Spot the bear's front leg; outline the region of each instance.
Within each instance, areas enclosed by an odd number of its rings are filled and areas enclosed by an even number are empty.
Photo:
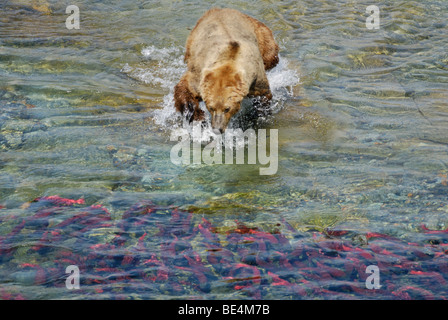
[[[251,100],[255,109],[256,109],[257,115],[259,117],[266,117],[272,114],[271,104],[272,94],[270,90],[271,89],[265,89],[257,91],[255,95],[250,95]]]
[[[174,95],[175,107],[177,111],[184,115],[187,120],[191,123],[193,121],[200,121],[204,120],[205,116],[203,111],[199,108],[200,97],[195,96],[191,91],[188,84],[187,78],[185,75],[174,88]]]
[[[264,75],[260,75],[255,79],[250,88],[248,96],[251,100],[256,111],[258,117],[266,117],[272,114],[271,104],[272,94],[270,89],[269,82],[265,74]]]

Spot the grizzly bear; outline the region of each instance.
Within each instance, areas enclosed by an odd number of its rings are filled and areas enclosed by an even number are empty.
[[[203,121],[205,117],[204,113],[199,106],[200,101],[204,101],[207,109],[211,115],[211,125],[214,132],[218,134],[224,132],[230,120],[240,109],[242,100],[246,97],[252,98],[258,109],[268,108],[272,96],[267,78],[266,71],[276,66],[279,60],[278,55],[279,48],[270,29],[259,21],[234,9],[219,9],[215,8],[206,12],[199,20],[187,39],[186,46],[185,61],[187,65],[187,70],[174,89],[175,109],[180,112],[190,121]]]

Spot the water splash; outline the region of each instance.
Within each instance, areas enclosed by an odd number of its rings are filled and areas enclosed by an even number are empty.
[[[183,61],[183,53],[181,48],[173,47],[169,47],[160,49],[153,46],[149,46],[142,49],[141,54],[147,63],[144,67],[133,67],[128,64],[125,64],[121,71],[131,77],[147,84],[167,90],[172,90],[172,89],[186,69],[186,66]]]
[[[278,65],[273,69],[267,72],[269,82],[273,96],[274,101],[279,100],[285,99],[293,96],[293,87],[299,84],[300,79],[297,71],[289,68],[289,62],[286,58],[280,57]]]
[[[153,119],[156,124],[167,131],[181,127],[191,130],[191,126],[177,113],[174,107],[174,87],[188,67],[183,61],[183,56],[184,48],[175,46],[160,48],[151,45],[142,49],[141,55],[150,62],[149,67],[131,67],[128,63],[123,67],[122,71],[131,77],[147,84],[159,87],[167,91],[159,108],[153,112]],[[289,67],[289,62],[286,58],[280,57],[279,64],[267,73],[273,95],[272,108],[272,114],[277,113],[283,106],[285,101],[289,98],[293,96],[292,88],[299,83],[299,76],[297,72]],[[208,140],[213,134],[210,125],[210,120],[203,125],[204,141]],[[229,122],[229,127],[238,127],[241,123],[241,119]],[[200,107],[208,115],[205,104],[201,102]]]

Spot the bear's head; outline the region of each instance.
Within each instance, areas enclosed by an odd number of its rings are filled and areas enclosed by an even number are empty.
[[[240,110],[242,101],[247,94],[248,90],[244,84],[242,71],[238,72],[236,70],[231,64],[225,64],[216,68],[204,70],[200,88],[201,86],[201,95],[209,112],[211,115],[211,123],[213,131],[217,134],[223,133],[225,130],[231,118]]]

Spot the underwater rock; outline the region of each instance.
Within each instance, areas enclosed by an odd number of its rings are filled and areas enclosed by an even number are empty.
[[[51,147],[51,137],[50,133],[46,131],[38,130],[39,131],[34,131],[27,133],[23,135],[23,142],[25,146],[28,146],[39,147],[41,151],[47,149]]]
[[[24,8],[39,12],[48,15],[52,13],[52,11],[49,3],[45,0],[9,0],[9,3],[13,6]]]
[[[10,131],[14,131],[19,132],[26,133],[38,130],[46,130],[47,126],[35,120],[27,120],[23,119],[25,120],[17,120],[7,121],[2,125],[1,130]]]
[[[26,106],[24,103],[11,102],[7,101],[1,101],[0,99],[0,106],[2,110],[2,112],[0,115],[0,120],[4,120],[5,121],[13,119],[28,119],[29,117]]]
[[[34,285],[36,276],[36,271],[34,270],[30,270],[26,271],[21,271],[13,273],[11,276],[15,282],[19,283],[19,284],[27,286]]]
[[[390,65],[388,57],[382,53],[366,53],[362,52],[360,53],[348,54],[347,56],[353,66],[353,69],[360,69],[381,68]]]
[[[21,145],[23,141],[23,133],[21,132],[3,132],[0,136],[0,149],[18,149]]]
[[[8,174],[4,173],[0,174],[0,199],[4,199],[7,195],[14,193],[16,186],[16,180],[13,176]]]
[[[142,148],[137,149],[137,156],[149,158],[150,158],[152,157],[148,156],[150,154],[150,150],[147,148],[144,147]]]

